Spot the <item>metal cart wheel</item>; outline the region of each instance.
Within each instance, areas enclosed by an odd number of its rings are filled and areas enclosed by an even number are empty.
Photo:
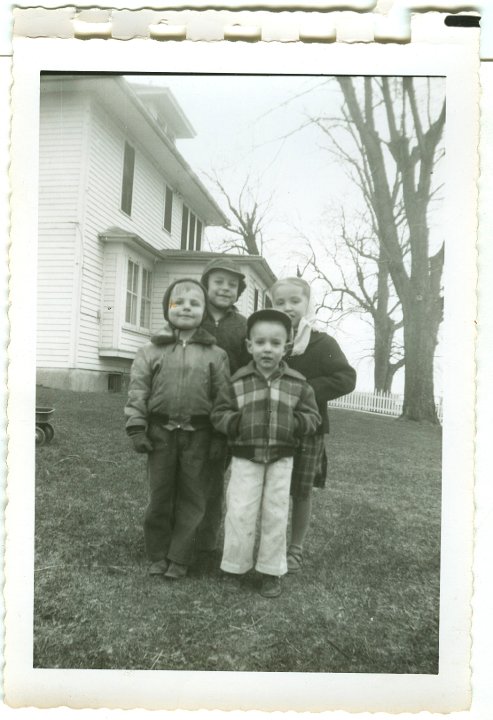
[[[46,440],[46,436],[44,431],[41,427],[37,426],[36,425],[35,435],[36,445],[39,446],[44,444]]]
[[[43,425],[43,431],[45,435],[46,440],[46,444],[51,442],[53,438],[55,433],[54,429],[51,424],[46,423],[48,424]]]

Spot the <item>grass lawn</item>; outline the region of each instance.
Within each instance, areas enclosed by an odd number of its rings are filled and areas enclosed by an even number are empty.
[[[35,668],[211,670],[379,673],[438,673],[441,429],[362,413],[331,409],[328,488],[315,492],[312,526],[305,550],[304,574],[284,578],[282,597],[273,600],[260,597],[255,572],[246,578],[242,591],[233,593],[220,584],[218,567],[195,566],[187,579],[174,583],[147,576],[141,523],[147,500],[145,458],[134,453],[123,431],[124,394],[82,393],[38,388],[37,405],[54,405],[55,439],[37,450],[34,639]]]

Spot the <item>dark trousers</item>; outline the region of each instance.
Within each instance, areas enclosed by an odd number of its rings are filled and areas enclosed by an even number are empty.
[[[218,549],[219,545],[219,533],[223,515],[224,503],[224,481],[225,471],[229,465],[231,460],[230,454],[226,452],[223,457],[218,460],[209,460],[206,465],[205,472],[208,477],[208,491],[205,514],[197,532],[196,543],[196,549],[199,551],[212,551]]]
[[[144,535],[147,557],[152,562],[166,558],[177,563],[188,565],[192,562],[195,534],[204,515],[209,481],[205,469],[210,443],[210,431],[202,429],[194,431],[175,430],[170,431],[156,425],[151,425],[148,433],[155,449],[148,455],[148,475],[150,490],[150,500],[144,517]]]

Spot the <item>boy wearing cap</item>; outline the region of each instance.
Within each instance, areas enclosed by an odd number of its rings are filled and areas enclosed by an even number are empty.
[[[210,415],[213,403],[229,376],[227,353],[216,345],[214,337],[201,326],[206,308],[206,291],[197,280],[182,278],[169,285],[163,299],[163,310],[168,326],[138,351],[131,370],[128,400],[125,408],[126,430],[137,452],[148,454],[148,475],[150,487],[150,499],[144,521],[144,534],[146,550],[150,564],[149,573],[176,580],[185,577],[192,558],[195,534],[205,512],[208,478],[205,470],[211,448],[212,429]]]
[[[248,363],[250,359],[245,347],[246,328],[247,322],[245,317],[238,310],[235,305],[246,288],[245,277],[234,261],[226,256],[220,256],[210,261],[204,268],[201,279],[202,285],[206,288],[208,296],[208,305],[202,326],[215,337],[218,345],[225,350],[228,355],[231,374],[235,373],[239,368]]]
[[[200,281],[207,290],[208,305],[202,327],[215,337],[217,345],[225,350],[228,356],[231,375],[251,360],[245,346],[247,319],[238,311],[235,304],[245,289],[245,276],[228,256],[220,256],[210,261],[205,267]],[[220,443],[216,440],[208,464],[207,471],[209,478],[209,492],[205,515],[197,534],[196,547],[200,552],[211,553],[218,548],[219,531],[223,513],[224,473],[229,460],[226,446],[220,447]]]
[[[277,597],[281,591],[280,577],[287,572],[286,555],[286,531],[288,519],[290,482],[295,448],[301,437],[314,433],[321,420],[312,389],[301,374],[289,368],[283,359],[291,336],[291,321],[285,313],[272,309],[265,309],[253,313],[247,320],[247,348],[253,359],[249,364],[235,373],[222,389],[212,412],[211,419],[215,428],[228,437],[233,457],[230,482],[228,487],[224,548],[221,569],[230,576],[241,576],[253,567],[253,555],[257,515],[260,511],[260,542],[255,569],[263,575],[261,593],[265,597]]]

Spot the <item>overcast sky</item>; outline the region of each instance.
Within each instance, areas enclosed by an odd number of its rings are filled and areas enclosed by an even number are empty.
[[[301,234],[315,240],[322,238],[324,243],[330,243],[335,228],[329,221],[343,205],[349,216],[361,207],[358,194],[348,179],[344,165],[327,150],[328,143],[320,129],[308,122],[308,118],[338,115],[342,100],[337,83],[318,76],[154,76],[148,82],[169,87],[196,131],[196,138],[176,141],[178,148],[218,201],[224,207],[219,193],[206,177],[216,172],[233,197],[237,196],[247,177],[260,202],[272,196],[265,235],[267,239],[264,255],[277,276],[293,274],[305,255]],[[330,329],[359,373],[358,389],[372,389],[372,364],[367,355],[371,352],[372,335],[368,324],[353,315]],[[212,240],[223,235],[225,231],[209,229],[208,235]],[[395,380],[395,392],[401,391],[403,378],[401,373]],[[443,86],[437,78],[437,101],[442,99]],[[437,376],[437,391],[440,387],[440,380]],[[140,83],[145,78],[135,77]]]

